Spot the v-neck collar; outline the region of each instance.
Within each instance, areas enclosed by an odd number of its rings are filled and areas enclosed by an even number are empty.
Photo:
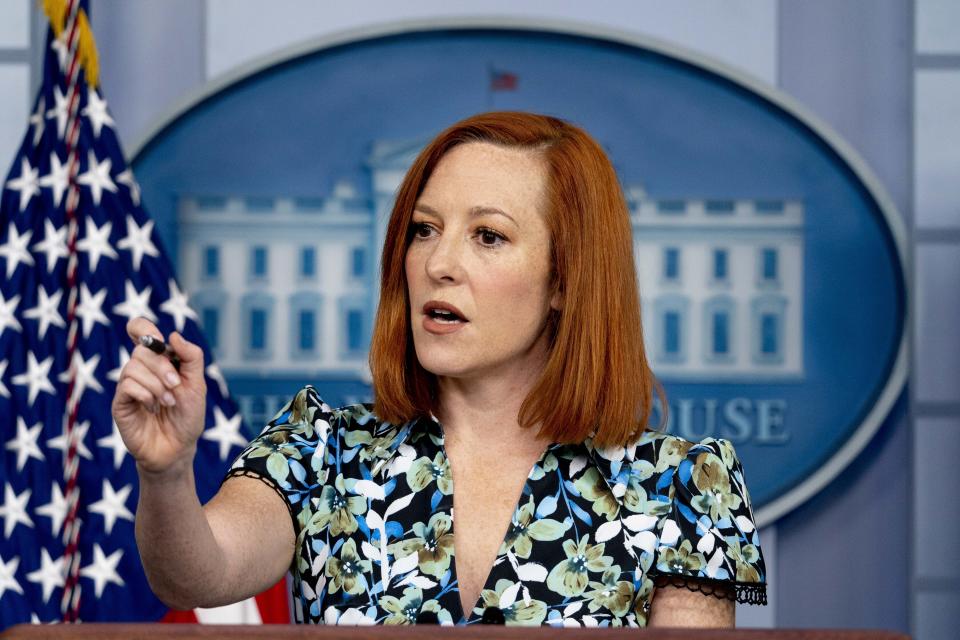
[[[459,617],[453,616],[456,626],[478,623],[482,616],[475,611],[484,609],[484,591],[496,591],[496,581],[503,578],[497,568],[505,563],[509,564],[518,584],[522,583],[520,562],[513,552],[508,549],[503,552],[512,528],[518,522],[518,516],[526,501],[533,495],[536,483],[543,478],[533,478],[538,467],[542,467],[547,455],[564,447],[579,449],[573,455],[584,455],[597,469],[604,482],[618,500],[625,494],[628,473],[623,467],[632,460],[633,449],[624,447],[604,449],[595,448],[589,438],[581,444],[550,443],[531,467],[512,512],[496,554],[472,609],[464,611],[458,588],[449,599],[448,606],[451,613],[459,613]],[[442,423],[432,413],[400,425],[379,422],[373,430],[373,440],[363,447],[367,457],[377,461],[371,470],[372,477],[381,479],[390,473],[391,466],[411,438],[419,431],[428,436],[449,466]],[[448,515],[452,523],[451,535],[455,533],[457,524],[454,515],[454,490],[451,471],[451,493],[443,496],[432,513]],[[459,585],[456,546],[454,542],[450,563],[451,583]],[[530,600],[525,589],[517,597]],[[434,459],[435,452],[431,451],[428,457]]]
[[[386,472],[400,449],[419,428],[433,434],[440,439],[440,447],[446,457],[442,424],[431,413],[400,425],[383,422],[377,424],[373,430],[373,440],[363,447],[368,458],[377,461],[370,472],[375,477]],[[597,468],[613,495],[619,499],[624,495],[629,475],[629,465],[633,460],[637,447],[656,432],[645,432],[636,446],[602,448],[594,447],[592,438],[588,438],[581,444],[562,445],[558,443],[552,443],[547,446],[537,463],[541,462],[547,453],[560,446],[581,447],[590,460]]]

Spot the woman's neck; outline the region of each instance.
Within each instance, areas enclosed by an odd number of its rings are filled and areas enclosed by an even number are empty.
[[[537,438],[537,425],[525,429],[519,423],[519,412],[524,400],[532,389],[542,370],[542,363],[539,367],[518,368],[509,374],[466,379],[445,377],[438,380],[439,402],[438,418],[444,426],[445,434],[467,444],[483,444],[488,447],[503,443],[509,443],[516,448],[536,450],[544,448],[546,442]]]

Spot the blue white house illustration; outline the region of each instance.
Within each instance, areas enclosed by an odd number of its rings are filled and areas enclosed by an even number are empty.
[[[657,375],[665,379],[766,381],[774,379],[798,379],[803,377],[803,208],[800,201],[696,198],[650,199],[641,187],[626,188],[630,208],[648,354]]]
[[[365,399],[363,389],[369,382],[367,348],[378,295],[379,254],[396,189],[425,140],[374,143],[366,163],[370,186],[362,190],[346,181],[337,183],[328,198],[222,196],[205,194],[181,196],[178,209],[180,275],[217,358],[250,425],[262,425],[302,382],[353,383],[354,400]],[[625,188],[631,216],[647,347],[654,371],[663,379],[756,382],[803,378],[803,207],[801,201],[693,198],[654,199],[636,185]]]

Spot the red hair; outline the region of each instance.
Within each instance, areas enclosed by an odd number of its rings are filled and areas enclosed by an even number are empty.
[[[472,116],[449,127],[429,143],[416,158],[398,189],[383,247],[380,298],[369,354],[377,416],[386,422],[401,423],[436,409],[436,378],[419,364],[413,344],[405,264],[414,206],[437,163],[454,146],[469,142],[482,142],[538,152],[547,167],[546,220],[550,234],[553,285],[562,295],[562,309],[552,311],[548,323],[551,349],[544,369],[520,408],[519,423],[525,426],[540,425],[539,435],[557,443],[579,443],[592,436],[596,446],[622,446],[637,439],[649,423],[654,392],[663,394],[651,371],[644,350],[631,229],[627,205],[614,168],[598,143],[580,128],[553,117],[520,112],[492,112]]]

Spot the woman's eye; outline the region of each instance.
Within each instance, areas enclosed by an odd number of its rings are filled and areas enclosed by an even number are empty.
[[[490,229],[483,228],[483,229],[478,230],[477,235],[482,245],[492,247],[497,246],[504,241],[504,237],[500,234]]]
[[[422,223],[413,223],[413,233],[414,237],[421,238],[429,238],[432,234],[432,228],[428,224],[420,222]]]

